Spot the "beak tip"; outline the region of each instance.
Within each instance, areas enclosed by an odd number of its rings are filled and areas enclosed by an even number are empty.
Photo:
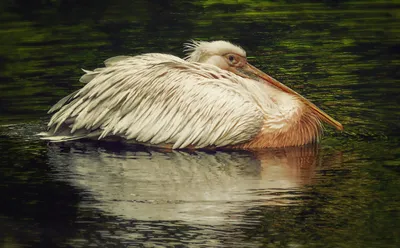
[[[337,130],[342,131],[344,130],[344,128],[342,124],[340,123],[336,123],[336,125],[335,125]]]

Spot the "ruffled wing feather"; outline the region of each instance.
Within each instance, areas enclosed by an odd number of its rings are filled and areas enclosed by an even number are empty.
[[[84,81],[88,83],[79,91],[70,95],[58,103],[52,109],[56,111],[49,123],[49,135],[54,137],[63,135],[63,139],[56,141],[63,141],[96,136],[99,140],[111,136],[117,136],[137,142],[155,145],[172,144],[174,149],[192,146],[198,148],[209,146],[214,146],[218,147],[242,143],[251,140],[260,130],[263,123],[263,117],[262,112],[239,82],[242,78],[214,66],[188,62],[174,56],[162,54],[147,54],[133,57],[120,57],[114,60],[108,60],[107,67],[98,69],[92,72],[88,70]]]

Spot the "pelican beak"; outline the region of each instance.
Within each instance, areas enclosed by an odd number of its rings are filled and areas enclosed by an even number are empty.
[[[261,79],[264,81],[269,83],[279,89],[285,92],[290,94],[295,95],[319,117],[323,121],[333,126],[339,130],[343,130],[343,125],[331,117],[307,99],[288,87],[278,81],[260,70],[248,63],[247,63],[242,67],[231,67],[232,72],[245,77],[252,78],[256,80]]]

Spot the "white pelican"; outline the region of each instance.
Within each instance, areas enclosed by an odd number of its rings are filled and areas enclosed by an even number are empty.
[[[59,142],[85,138],[106,139],[118,138],[130,142],[175,149],[217,148],[222,147],[237,149],[252,149],[270,147],[298,146],[318,141],[322,132],[322,122],[328,123],[343,131],[342,125],[299,94],[251,65],[247,62],[246,53],[242,48],[225,41],[194,41],[184,45],[188,56],[184,59],[165,54],[152,53],[135,56],[120,56],[111,58],[105,61],[105,67],[85,72],[80,81],[87,84],[82,88],[65,97],[50,109],[49,113],[56,112],[48,124],[48,131],[43,139]]]

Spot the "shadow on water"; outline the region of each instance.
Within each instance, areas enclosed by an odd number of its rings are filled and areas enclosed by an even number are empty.
[[[7,135],[0,130],[0,197],[2,203],[0,209],[0,238],[2,247],[57,247],[68,239],[69,235],[72,235],[74,222],[77,217],[77,211],[76,206],[81,199],[81,195],[77,189],[63,182],[55,182],[51,175],[50,169],[48,166],[47,149],[41,141],[35,140],[28,136],[26,137],[14,136],[14,128],[7,128]],[[27,124],[23,128],[30,128]],[[29,135],[27,131],[25,134]]]

